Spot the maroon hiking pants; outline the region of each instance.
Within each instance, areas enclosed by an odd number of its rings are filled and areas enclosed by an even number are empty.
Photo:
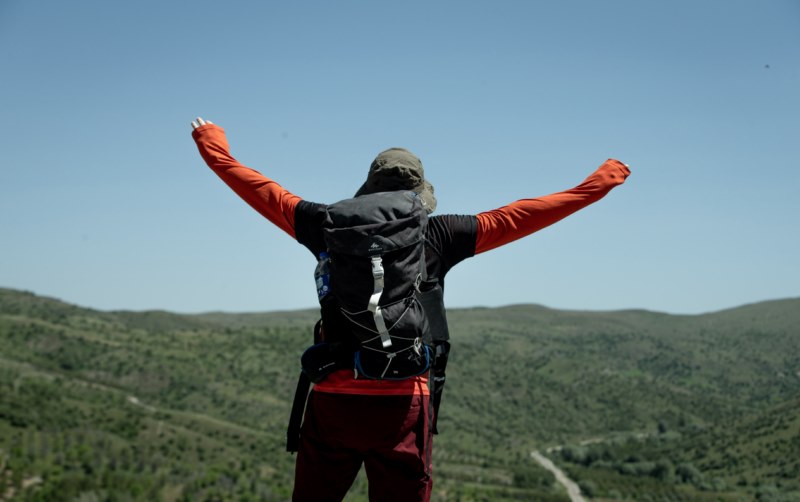
[[[429,502],[432,486],[430,454],[432,438],[429,433],[429,400],[427,396],[383,396],[336,394],[311,391],[307,405],[296,462],[293,502],[340,502],[349,490],[363,462],[368,480],[370,501]]]

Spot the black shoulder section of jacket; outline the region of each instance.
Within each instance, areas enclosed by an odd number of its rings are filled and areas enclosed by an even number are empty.
[[[318,203],[314,203],[303,200],[297,204],[295,211],[295,222],[294,227],[296,240],[305,247],[318,259],[320,252],[326,251],[322,230],[322,225],[325,219],[327,205]]]
[[[445,275],[451,268],[463,260],[474,256],[477,239],[477,217],[470,215],[441,215],[429,218],[427,233],[426,259],[428,264],[428,278],[443,281]]]

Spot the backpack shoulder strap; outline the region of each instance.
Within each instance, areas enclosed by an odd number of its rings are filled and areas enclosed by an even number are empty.
[[[438,433],[438,422],[439,410],[446,379],[446,368],[450,350],[449,331],[443,299],[443,291],[440,284],[437,282],[433,284],[429,283],[423,283],[423,289],[417,293],[417,298],[424,310],[429,323],[434,353],[434,359],[429,378],[430,391],[432,400],[432,408],[433,416],[430,422],[433,435]]]
[[[311,382],[306,373],[301,371],[295,392],[289,422],[287,429],[286,446],[286,451],[293,453],[298,451],[300,435],[300,428],[302,424],[303,415],[305,411],[306,403],[310,389]]]
[[[306,372],[301,371],[296,388],[290,415],[289,423],[287,428],[286,451],[293,453],[298,451],[301,425],[311,384],[311,381]],[[320,343],[322,336],[322,320],[318,320],[314,328],[314,344]]]

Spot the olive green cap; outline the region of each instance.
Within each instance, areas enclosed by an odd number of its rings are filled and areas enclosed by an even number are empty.
[[[355,196],[388,191],[409,190],[417,193],[428,213],[432,213],[435,209],[437,204],[433,186],[425,179],[423,166],[419,158],[409,151],[402,148],[391,148],[380,153],[371,164],[367,178],[364,184],[360,187]]]

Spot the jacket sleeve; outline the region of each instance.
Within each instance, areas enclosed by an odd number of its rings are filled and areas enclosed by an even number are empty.
[[[201,155],[208,166],[240,197],[263,216],[294,238],[295,237],[294,222],[295,207],[302,199],[286,190],[276,182],[256,171],[239,163],[229,152],[229,146],[223,129],[215,124],[207,124],[194,130],[192,134]]]
[[[613,188],[623,183],[630,173],[630,169],[618,160],[609,159],[579,185],[569,190],[537,198],[520,200],[498,209],[477,214],[477,231],[475,253],[481,253],[503,245],[531,234],[548,226],[603,198]]]

